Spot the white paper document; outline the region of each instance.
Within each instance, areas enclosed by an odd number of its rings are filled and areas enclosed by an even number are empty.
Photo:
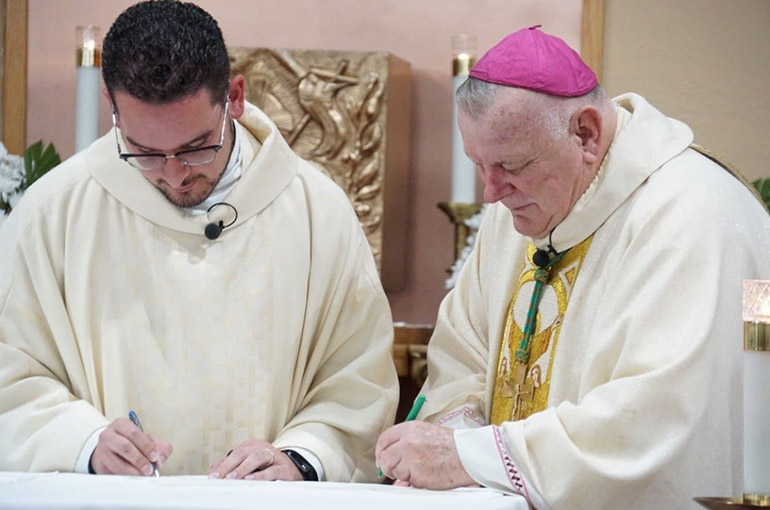
[[[136,477],[92,475],[65,473],[22,473],[0,472],[0,509],[162,509],[237,509],[332,510],[360,508],[367,510],[445,510],[449,508],[471,508],[475,510],[527,510],[528,506],[524,497],[504,495],[489,489],[458,489],[450,491],[434,491],[373,484],[356,484],[324,482],[271,482],[232,480],[211,480],[203,476]]]

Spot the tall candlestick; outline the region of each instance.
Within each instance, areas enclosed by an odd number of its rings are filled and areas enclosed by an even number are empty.
[[[475,185],[476,181],[475,166],[466,155],[463,148],[463,143],[457,120],[458,115],[457,104],[453,97],[452,136],[452,174],[451,203],[475,203]],[[468,76],[471,68],[475,63],[475,36],[467,34],[461,34],[452,38],[453,54],[453,95]]]
[[[770,281],[746,280],[743,284],[744,358],[744,502],[753,505],[770,506]]]
[[[91,25],[85,27],[76,27],[76,34],[77,47],[76,52],[77,77],[76,94],[75,131],[75,152],[82,151],[98,138],[99,99],[101,51],[97,43],[99,27]]]

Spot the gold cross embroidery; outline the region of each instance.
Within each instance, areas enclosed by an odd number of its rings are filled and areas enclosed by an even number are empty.
[[[527,404],[534,400],[534,392],[535,388],[530,379],[530,382],[514,385],[514,400],[513,419],[516,420],[522,419]]]
[[[532,301],[522,294],[524,287],[535,282],[536,271],[532,258],[537,249],[534,245],[529,245],[524,263],[504,319],[504,324],[490,411],[490,422],[498,425],[514,419],[523,419],[547,408],[552,364],[554,359],[562,323],[568,306],[570,294],[591,243],[592,235],[568,251],[552,268],[554,277],[544,284],[553,292],[545,292],[543,298],[549,309],[549,317],[556,311],[556,318],[534,329],[529,345],[521,346],[525,335],[526,322],[522,323],[525,303],[529,302],[531,308]],[[527,349],[528,356],[519,360],[516,356],[520,349]],[[519,321],[514,312],[519,311]]]

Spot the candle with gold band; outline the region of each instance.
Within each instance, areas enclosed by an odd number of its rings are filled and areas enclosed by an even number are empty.
[[[744,489],[743,500],[745,504],[770,507],[770,281],[746,280],[743,284],[744,356]]]
[[[85,149],[98,138],[99,100],[101,53],[98,43],[99,26],[88,25],[84,27],[76,27],[76,76],[77,74],[75,125],[75,152]]]
[[[462,34],[452,37],[453,57],[453,86],[452,149],[452,175],[451,202],[458,203],[475,203],[475,185],[476,181],[475,166],[464,153],[462,137],[457,122],[457,104],[454,98],[454,93],[467,78],[471,68],[476,63],[475,48],[475,36],[467,34]]]

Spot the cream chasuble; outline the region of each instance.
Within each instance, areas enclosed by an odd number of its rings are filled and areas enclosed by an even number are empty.
[[[350,203],[341,189],[317,169],[294,154],[269,118],[248,103],[241,124],[243,173],[225,200],[239,210],[237,221],[212,242],[203,235],[207,223],[232,220],[230,208],[222,206],[192,217],[171,203],[135,169],[118,159],[112,131],[44,177],[28,190],[0,231],[0,470],[72,471],[86,439],[96,430],[134,409],[147,432],[175,447],[162,474],[205,474],[211,463],[251,436],[271,442],[278,448],[303,448],[319,458],[327,481],[375,480],[374,447],[379,433],[392,423],[399,389],[391,355],[392,321],[368,243]]]
[[[747,188],[726,170],[689,148],[694,136],[687,126],[662,114],[640,96],[629,94],[615,98],[619,124],[610,148],[594,181],[552,234],[553,248],[565,254],[543,293],[521,395],[532,385],[532,402],[524,402],[518,419],[514,415],[512,375],[533,286],[532,245],[544,249],[550,240],[525,238],[514,230],[510,211],[500,204],[491,204],[479,231],[475,247],[461,271],[456,286],[442,302],[428,352],[428,378],[423,389],[427,399],[418,418],[453,427],[458,455],[469,475],[481,485],[525,495],[536,510],[658,510],[664,508],[698,510],[694,495],[737,495],[742,488],[741,391],[742,344],[741,281],[748,278],[770,279],[770,217]]]

